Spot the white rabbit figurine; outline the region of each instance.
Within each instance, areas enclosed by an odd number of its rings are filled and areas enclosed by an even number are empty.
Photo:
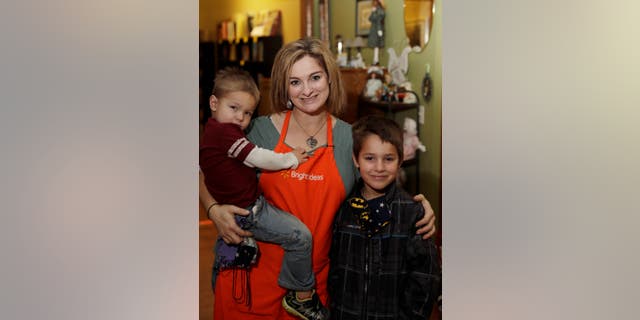
[[[412,159],[415,157],[416,150],[421,150],[419,151],[426,152],[426,147],[421,142],[417,134],[417,124],[415,120],[411,118],[405,118],[404,120],[403,147],[404,150],[403,155],[404,161]]]

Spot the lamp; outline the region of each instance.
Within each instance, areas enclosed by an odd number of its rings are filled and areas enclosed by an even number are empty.
[[[349,39],[351,38],[347,39],[346,39],[343,44],[343,47],[347,49],[347,61],[350,61],[351,59],[351,49],[353,46],[353,39]]]
[[[346,51],[344,47],[344,41],[341,35],[336,35],[336,58],[337,62],[340,67],[346,67],[348,63],[348,59]]]
[[[336,35],[336,52],[338,56],[342,54],[344,51],[343,47],[344,43],[342,38],[340,34]]]
[[[365,43],[363,38],[359,36],[355,38],[352,44],[353,47],[357,48],[357,50],[360,54],[361,51],[361,48],[365,46]]]
[[[365,46],[365,42],[363,38],[358,36],[354,39],[352,43],[352,47],[354,47],[357,49],[357,53],[355,58],[349,60],[349,65],[350,67],[359,68],[364,68],[365,64],[363,60],[361,52],[361,48]]]
[[[365,45],[364,39],[361,38],[363,37],[356,37],[351,43],[351,47],[349,47],[349,51],[351,48],[355,48],[359,51],[356,54],[355,58],[351,59],[351,55],[349,52],[349,67],[354,68],[364,68],[365,66],[364,61],[362,58],[362,54],[361,50]]]

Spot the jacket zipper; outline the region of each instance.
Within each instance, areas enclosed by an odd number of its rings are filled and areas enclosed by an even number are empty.
[[[363,300],[362,315],[361,313],[362,319],[366,319],[367,312],[368,296],[369,269],[370,255],[370,239],[368,238],[366,239],[365,252],[364,279],[363,296]]]

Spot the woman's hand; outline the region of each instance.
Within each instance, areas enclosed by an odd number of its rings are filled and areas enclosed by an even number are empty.
[[[235,219],[234,214],[245,216],[251,213],[247,210],[233,205],[216,205],[211,207],[208,213],[208,217],[213,221],[218,231],[218,235],[222,238],[225,243],[230,244],[239,244],[242,240],[243,237],[248,237],[253,236],[251,232],[241,229],[238,225]]]
[[[415,226],[419,228],[416,233],[423,235],[422,238],[426,240],[435,234],[436,230],[435,221],[435,215],[433,210],[430,204],[422,194],[417,194],[413,199],[417,202],[421,202],[424,209],[425,213],[424,217],[417,222]]]

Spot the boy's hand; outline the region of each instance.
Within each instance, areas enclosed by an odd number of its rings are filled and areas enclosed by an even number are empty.
[[[305,149],[297,147],[292,151],[291,152],[295,155],[298,160],[298,163],[299,165],[305,162],[306,162],[309,157],[310,156],[306,153]]]
[[[417,202],[421,202],[423,206],[425,213],[424,217],[416,223],[416,227],[418,227],[417,234],[421,234],[423,239],[427,239],[434,235],[436,231],[435,220],[435,215],[433,210],[430,204],[422,194],[418,194],[412,199]]]

